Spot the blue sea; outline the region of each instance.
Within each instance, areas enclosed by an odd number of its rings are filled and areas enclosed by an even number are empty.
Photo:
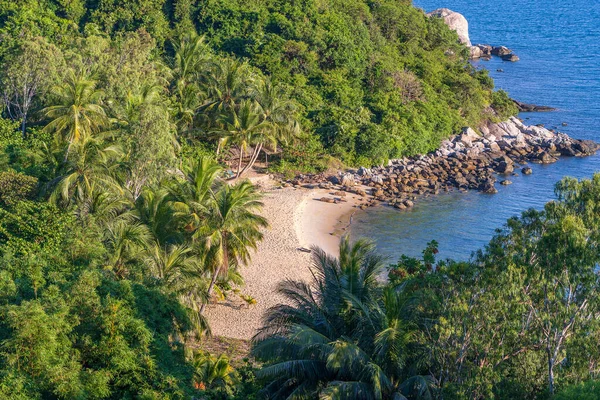
[[[444,7],[461,13],[468,19],[471,42],[508,46],[522,59],[517,63],[504,62],[496,58],[489,61],[476,61],[474,66],[489,70],[498,88],[504,89],[514,98],[524,102],[556,107],[559,111],[548,113],[525,113],[519,116],[528,124],[543,124],[548,128],[555,128],[576,138],[600,140],[600,0],[478,0],[417,0],[414,5],[428,11]],[[585,178],[600,170],[600,155],[584,158],[563,158],[557,163],[545,166],[531,165],[534,174],[527,176],[511,177],[512,186],[497,186],[499,194],[489,195],[476,192],[447,194],[419,201],[412,210],[399,211],[386,207],[374,208],[356,215],[351,230],[352,238],[369,237],[375,241],[380,251],[395,260],[402,254],[419,256],[429,240],[439,241],[440,258],[468,259],[474,251],[484,246],[507,219],[531,207],[541,209],[546,202],[554,198],[554,184],[565,176]]]

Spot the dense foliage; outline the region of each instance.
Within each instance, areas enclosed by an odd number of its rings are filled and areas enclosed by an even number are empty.
[[[431,243],[421,260],[404,257],[390,269],[388,282],[381,282],[383,263],[368,242],[343,243],[338,260],[315,249],[313,283],[287,282],[280,289],[291,303],[271,309],[252,351],[265,365],[255,374],[251,362],[236,368],[227,357],[194,350],[195,339],[211,331],[203,313],[209,300],[243,294],[233,288],[243,282],[240,272],[267,225],[256,188],[242,178],[257,165],[281,172],[316,171],[339,161],[350,165],[378,163],[390,158],[430,151],[457,129],[512,115],[516,110],[505,92],[494,92],[491,78],[467,64],[467,51],[440,19],[430,19],[407,1],[161,0],[0,0],[0,89],[3,107],[0,122],[0,397],[8,399],[103,398],[179,399],[201,396],[212,399],[293,398],[417,399],[546,398],[583,398],[597,390],[598,340],[598,261],[600,175],[589,181],[564,180],[557,188],[558,201],[513,219],[471,263],[436,262],[436,243]]]
[[[600,232],[600,173],[589,180],[564,179],[556,185],[557,200],[549,202],[542,211],[529,210],[514,218],[470,262],[436,261],[437,243],[431,242],[420,259],[403,257],[389,268],[387,282],[379,281],[381,261],[364,242],[342,243],[338,260],[315,248],[312,283],[286,282],[280,289],[289,302],[275,307],[267,314],[263,331],[254,338],[254,353],[267,363],[257,375],[269,378],[262,392],[276,399],[288,398],[291,393],[329,399],[426,399],[430,398],[449,399],[590,399],[598,396],[597,368],[600,358],[598,346],[600,302],[599,246]]]
[[[43,109],[68,95],[68,87],[56,92],[51,89],[64,80],[65,69],[74,68],[76,76],[67,77],[73,86],[94,79],[84,94],[111,104],[106,117],[152,102],[154,107],[140,116],[131,130],[149,128],[156,131],[147,143],[136,143],[133,137],[129,146],[146,151],[144,144],[158,146],[167,142],[169,130],[214,147],[216,139],[232,139],[237,149],[251,147],[250,162],[258,158],[257,146],[285,148],[279,170],[299,169],[310,170],[327,167],[326,153],[352,165],[377,163],[389,158],[431,151],[445,138],[463,127],[514,114],[516,110],[504,92],[493,92],[493,82],[484,71],[477,71],[467,63],[467,50],[439,18],[428,18],[408,1],[317,1],[163,0],[119,2],[111,0],[75,0],[11,1],[0,1],[0,32],[4,38],[0,56],[5,114],[20,123],[24,135],[26,128],[62,111],[58,108]],[[294,146],[284,146],[291,133],[298,135],[302,126],[301,140]],[[92,130],[103,117],[99,115],[90,120]],[[167,163],[170,154],[161,145],[161,155]],[[239,140],[243,134],[254,136],[250,141]],[[252,98],[243,107],[236,102]],[[168,117],[159,113],[167,107]],[[95,86],[103,92],[94,94]]]

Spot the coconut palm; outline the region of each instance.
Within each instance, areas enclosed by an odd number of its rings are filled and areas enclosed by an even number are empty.
[[[136,221],[130,217],[123,217],[119,218],[108,226],[104,233],[104,243],[109,255],[107,265],[108,269],[112,270],[118,278],[125,278],[128,274],[132,266],[134,266],[138,263],[141,256],[148,247],[151,240],[151,235],[146,226]]]
[[[169,190],[163,187],[157,188],[145,188],[135,202],[135,207],[139,220],[147,226],[151,233],[155,241],[162,245],[166,245],[176,243],[182,241],[182,236],[178,229],[176,216]]]
[[[93,134],[98,132],[108,124],[108,119],[101,103],[102,91],[97,90],[95,81],[75,72],[71,71],[67,74],[66,80],[62,85],[55,88],[52,94],[56,101],[55,105],[47,107],[42,110],[43,115],[50,120],[44,129],[50,132],[55,132],[69,143],[65,156],[66,159],[73,144],[78,144]]]
[[[276,143],[276,139],[272,134],[272,129],[269,123],[265,120],[263,111],[258,103],[252,100],[242,100],[238,107],[229,109],[222,117],[221,122],[223,127],[220,132],[221,136],[221,144],[232,143],[238,151],[237,170],[235,178],[239,178],[246,169],[242,170],[242,163],[247,150],[251,145],[260,146],[265,142]]]
[[[219,278],[229,276],[231,271],[236,271],[239,266],[247,264],[250,260],[250,249],[255,249],[258,243],[263,237],[261,230],[268,226],[266,219],[255,212],[262,208],[261,197],[252,184],[246,180],[232,186],[223,184],[217,192],[212,193],[211,199],[205,221],[197,233],[203,240],[205,259],[206,265],[211,273],[211,279],[207,291],[207,296],[210,297]],[[203,304],[200,311],[204,310],[206,304]]]
[[[177,80],[187,82],[193,80],[194,76],[205,69],[210,57],[210,51],[205,41],[203,36],[199,36],[196,32],[191,31],[181,37],[179,41],[174,44],[175,55],[173,61],[173,70]]]
[[[373,244],[360,240],[351,246],[347,238],[341,241],[339,258],[334,258],[318,248],[313,248],[312,283],[288,281],[280,285],[279,291],[288,301],[268,310],[263,327],[253,340],[253,354],[268,363],[258,374],[271,382],[262,390],[266,396],[273,399],[302,398],[343,399],[404,399],[410,394],[412,398],[430,399],[428,380],[419,376],[403,381],[402,371],[405,349],[411,338],[411,330],[402,325],[398,311],[400,304],[398,294],[390,291],[384,292],[378,280],[384,266],[383,259],[375,254]]]
[[[286,142],[296,136],[300,133],[300,127],[295,118],[295,103],[291,101],[280,87],[273,85],[270,79],[266,78],[259,81],[256,91],[253,94],[253,98],[257,103],[262,114],[262,119],[264,122],[264,128],[256,131],[252,141],[253,151],[250,160],[240,173],[241,176],[254,165],[263,148],[268,148],[274,151],[279,143]]]
[[[224,111],[235,107],[238,102],[249,97],[254,88],[257,78],[247,63],[232,59],[213,64],[207,73],[203,75],[202,83],[202,87],[206,94],[208,100],[202,107],[202,109],[217,116]]]
[[[88,138],[76,147],[74,154],[66,160],[58,177],[51,181],[49,186],[54,188],[49,200],[67,205],[87,202],[100,192],[107,191],[117,191],[121,190],[117,180],[121,167],[119,161],[123,155],[122,149],[116,145],[104,146],[100,139]]]
[[[229,360],[224,354],[217,357],[205,352],[198,352],[194,354],[193,361],[195,386],[200,389],[218,390],[227,393],[237,382],[237,378],[235,375],[235,369],[230,365]]]
[[[176,212],[176,216],[181,217],[186,221],[185,230],[195,235],[209,211],[209,205],[214,192],[218,190],[223,183],[218,178],[223,169],[217,163],[206,157],[202,157],[200,160],[191,162],[183,168],[184,175],[184,179],[175,179],[169,187],[170,192],[174,199],[173,206]]]
[[[145,261],[149,274],[156,280],[159,285],[169,293],[176,295],[180,302],[186,309],[198,335],[203,332],[209,332],[209,327],[207,322],[200,312],[200,304],[205,304],[207,300],[206,295],[208,281],[202,260],[197,257],[193,248],[185,244],[175,245],[162,245],[156,242],[149,248]]]

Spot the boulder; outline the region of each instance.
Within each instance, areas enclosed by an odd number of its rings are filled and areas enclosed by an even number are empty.
[[[382,175],[373,175],[371,178],[371,182],[374,182],[372,183],[383,185],[383,179]]]
[[[501,56],[502,60],[512,62],[516,62],[520,60],[520,59],[516,54],[512,53],[510,54],[509,54]]]
[[[491,56],[492,54],[492,46],[483,44],[479,44],[476,46],[480,49],[482,57],[483,56]]]
[[[511,54],[512,52],[511,50],[504,46],[496,46],[492,48],[491,53],[493,55],[500,56],[500,57]]]
[[[471,46],[470,48],[470,52],[469,57],[472,59],[478,59],[482,57],[483,55],[483,53],[480,47],[476,46]]]
[[[372,173],[371,169],[367,168],[361,166],[358,170],[358,175],[363,177],[367,177],[372,175]]]
[[[356,185],[356,181],[354,175],[350,173],[345,173],[347,174],[343,174],[339,180],[339,184],[343,186],[350,187]]]
[[[504,180],[500,181],[500,184],[505,186],[508,185],[512,184],[512,181],[508,180]]]
[[[460,43],[461,43],[467,46],[471,46],[471,42],[469,37],[468,28],[468,22],[462,14],[458,13],[446,8],[441,8],[431,12],[426,15],[432,17],[437,17],[442,18],[449,28],[455,31],[458,35]]]
[[[500,161],[502,162],[499,162],[496,168],[496,170],[498,173],[507,174],[511,173],[514,171],[514,167],[512,163],[509,163],[505,161]]]
[[[495,188],[494,183],[492,180],[488,180],[484,182],[482,182],[479,186],[479,191],[485,193],[489,194],[493,194],[497,193],[497,189]]]

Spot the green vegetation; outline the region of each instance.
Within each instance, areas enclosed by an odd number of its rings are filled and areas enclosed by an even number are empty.
[[[289,301],[270,310],[262,332],[255,337],[253,353],[266,363],[256,375],[267,380],[261,392],[273,399],[284,399],[291,395],[329,399],[517,399],[590,399],[598,396],[596,368],[600,359],[598,347],[600,300],[599,285],[600,173],[591,180],[564,179],[556,187],[558,200],[549,202],[542,211],[529,210],[510,220],[472,262],[435,261],[436,242],[430,243],[420,259],[405,257],[390,267],[388,282],[381,282],[381,259],[374,254],[370,245],[360,241],[352,245],[342,241],[339,259],[333,259],[315,247],[313,261],[313,283],[287,281],[280,290]]]
[[[0,121],[0,398],[12,399],[192,399],[318,398],[327,399],[503,399],[584,398],[597,391],[598,293],[600,175],[589,181],[566,180],[557,185],[558,201],[512,220],[471,263],[435,262],[436,244],[432,242],[421,260],[404,257],[389,269],[389,281],[380,280],[385,264],[368,242],[343,243],[339,260],[315,250],[313,283],[286,282],[280,291],[291,303],[273,308],[251,351],[263,365],[197,349],[211,330],[203,312],[210,299],[238,296],[250,306],[257,300],[241,292],[240,267],[248,262],[268,222],[260,216],[261,196],[245,178],[255,166],[284,174],[320,171],[332,166],[375,164],[391,158],[427,152],[461,128],[508,117],[517,111],[505,92],[494,92],[491,78],[467,64],[467,51],[440,19],[429,19],[406,0],[287,1],[281,0],[0,0],[0,89],[3,109]]]

